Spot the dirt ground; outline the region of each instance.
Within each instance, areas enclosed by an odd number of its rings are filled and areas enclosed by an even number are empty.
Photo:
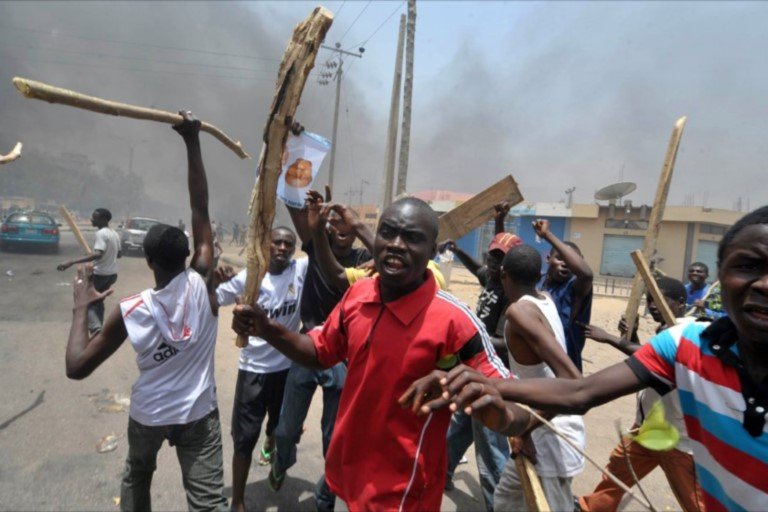
[[[589,411],[585,416],[585,421],[587,436],[587,453],[603,468],[611,451],[618,442],[616,423],[618,419],[625,430],[634,422],[636,404],[634,396],[628,396]],[[626,298],[611,297],[596,295],[593,302],[591,323],[604,328],[610,332],[617,332],[616,326],[621,315],[626,307]],[[584,353],[584,376],[589,375],[627,358],[622,353],[612,347],[588,340]],[[662,471],[658,468],[640,482],[658,510],[675,510],[679,507]],[[481,290],[475,278],[463,267],[455,267],[451,270],[449,291],[471,306],[475,305]],[[601,477],[597,468],[587,462],[584,472],[574,479],[573,490],[575,495],[582,495],[590,493]],[[649,315],[640,319],[639,335],[641,340],[649,340],[656,326]],[[638,504],[625,497],[621,510],[643,510]],[[462,464],[457,475],[457,489],[462,485],[460,476],[461,468],[468,468]],[[450,493],[446,493],[445,505],[450,499]],[[468,464],[475,465],[474,458]]]

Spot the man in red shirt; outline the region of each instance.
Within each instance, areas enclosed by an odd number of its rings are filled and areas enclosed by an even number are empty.
[[[406,197],[387,208],[380,219],[374,243],[374,259],[378,277],[361,280],[351,286],[325,323],[304,335],[290,331],[272,321],[256,306],[237,306],[232,326],[238,333],[260,336],[299,364],[311,367],[329,367],[341,361],[348,360],[348,373],[326,462],[326,478],[331,490],[346,502],[350,510],[439,510],[446,473],[446,434],[451,415],[448,407],[428,415],[416,415],[421,401],[440,396],[437,367],[446,368],[461,362],[477,369],[489,377],[506,377],[507,373],[495,353],[483,326],[468,307],[449,294],[439,290],[426,264],[436,254],[437,215],[424,201]],[[491,418],[479,418],[512,436],[526,429],[530,416],[515,406],[506,407],[499,395]],[[404,403],[414,402],[412,410],[403,407],[398,398]]]

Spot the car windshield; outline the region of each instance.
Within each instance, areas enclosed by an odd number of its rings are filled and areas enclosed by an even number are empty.
[[[147,231],[153,226],[158,224],[160,222],[146,219],[131,219],[128,224],[126,228],[136,230]]]
[[[7,222],[37,224],[50,225],[54,224],[53,220],[46,215],[40,214],[17,213],[10,216],[7,220]]]

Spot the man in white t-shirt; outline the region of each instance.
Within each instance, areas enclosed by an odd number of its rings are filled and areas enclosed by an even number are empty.
[[[117,281],[117,259],[121,257],[120,240],[116,232],[109,227],[109,223],[112,217],[111,211],[103,208],[99,208],[93,211],[91,219],[91,225],[97,228],[93,250],[93,254],[76,259],[67,261],[57,266],[58,271],[63,271],[75,264],[93,262],[93,280],[94,288],[99,292],[105,292]],[[88,326],[90,335],[102,329],[104,314],[104,301],[99,301],[92,304],[88,310]]]
[[[509,352],[510,370],[520,379],[557,377],[575,379],[583,377],[567,354],[564,329],[552,297],[535,289],[541,277],[542,260],[537,250],[530,246],[522,245],[510,249],[503,258],[501,280],[510,305],[506,311],[505,337]],[[525,433],[513,442],[513,454],[521,451],[533,457],[543,491],[551,510],[574,510],[571,479],[584,469],[584,456],[549,430],[541,427],[538,420],[532,419]],[[509,459],[494,493],[494,511],[501,512],[526,509],[523,490],[515,461]],[[584,419],[575,415],[559,415],[551,421],[573,442],[583,450],[585,445]]]
[[[288,358],[260,337],[250,337],[248,345],[241,351],[232,418],[232,433],[234,448],[232,463],[233,480],[231,510],[239,512],[245,510],[244,493],[253,452],[256,445],[264,418],[268,416],[265,433],[266,437],[260,452],[259,462],[262,466],[270,464],[275,445],[274,433],[279,419],[286,381],[291,362]],[[261,283],[258,304],[270,317],[292,331],[300,332],[300,300],[308,265],[308,258],[292,260],[296,245],[296,235],[287,227],[278,227],[271,231],[270,261],[268,271]],[[244,293],[247,273],[245,269],[218,287],[216,293],[220,306],[231,305]]]
[[[227,510],[227,501],[223,494],[223,466],[222,445],[214,376],[214,352],[216,339],[218,303],[215,295],[216,282],[212,265],[213,237],[208,214],[208,190],[199,141],[200,122],[188,112],[182,112],[183,122],[173,127],[183,138],[187,149],[188,177],[194,249],[189,269],[185,264],[190,251],[187,238],[179,228],[161,224],[154,226],[148,231],[143,243],[146,260],[155,277],[155,287],[122,300],[107,318],[102,330],[91,338],[87,331],[87,309],[90,304],[104,299],[112,291],[98,292],[93,285],[93,275],[89,268],[81,265],[73,286],[75,307],[66,353],[66,370],[68,378],[83,379],[114,353],[127,337],[136,353],[139,376],[132,389],[128,429],[128,452],[121,488],[121,510],[151,510],[150,487],[159,449],[166,440],[177,449],[189,511]]]

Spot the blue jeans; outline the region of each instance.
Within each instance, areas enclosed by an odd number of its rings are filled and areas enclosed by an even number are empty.
[[[339,402],[347,371],[342,362],[329,369],[323,370],[311,370],[294,363],[291,367],[286,381],[280,418],[275,434],[276,447],[277,451],[273,470],[278,474],[284,473],[296,463],[296,453],[305,420],[315,391],[318,386],[323,387],[323,409],[321,423],[323,447],[323,457],[327,453],[334,427]],[[323,475],[318,482],[315,494],[316,503],[319,510],[333,510],[336,497],[329,489]]]
[[[447,435],[448,455],[447,481],[452,480],[456,468],[460,460],[470,446],[474,441],[476,454],[480,483],[487,511],[492,512],[494,491],[504,470],[505,465],[510,456],[508,441],[504,435],[487,428],[480,422],[462,413],[457,412],[452,417]]]

